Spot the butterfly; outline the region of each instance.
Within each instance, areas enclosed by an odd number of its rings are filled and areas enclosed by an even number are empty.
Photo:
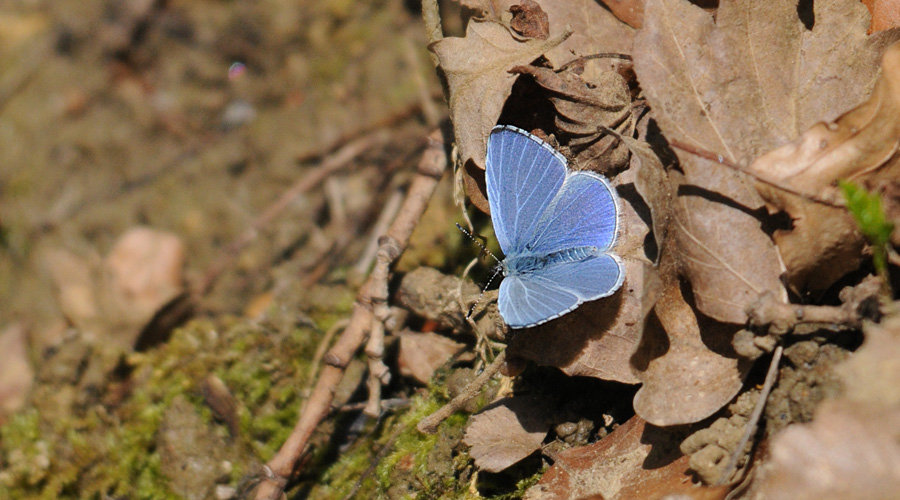
[[[606,178],[593,172],[568,170],[566,158],[548,144],[531,134],[513,126],[501,125],[493,128],[488,141],[486,161],[486,186],[494,231],[504,255],[499,267],[504,277],[499,290],[498,304],[501,317],[511,328],[524,328],[538,325],[559,317],[575,309],[582,303],[611,295],[623,284],[624,270],[621,258],[609,251],[615,243],[619,227],[618,197]]]

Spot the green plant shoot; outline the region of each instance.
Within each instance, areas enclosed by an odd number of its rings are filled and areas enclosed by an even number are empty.
[[[876,271],[883,279],[885,284],[889,287],[887,260],[890,238],[894,225],[886,216],[883,208],[881,196],[876,193],[870,193],[856,183],[841,180],[839,184],[847,203],[847,207],[853,216],[862,234],[867,238],[873,249],[873,261]]]

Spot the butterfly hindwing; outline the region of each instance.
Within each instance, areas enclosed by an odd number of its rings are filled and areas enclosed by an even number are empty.
[[[501,315],[511,328],[520,328],[534,326],[556,318],[572,310],[582,303],[611,295],[621,286],[624,278],[624,269],[619,258],[610,254],[600,253],[584,260],[563,262],[546,267],[532,274],[506,277],[501,283],[498,302]]]

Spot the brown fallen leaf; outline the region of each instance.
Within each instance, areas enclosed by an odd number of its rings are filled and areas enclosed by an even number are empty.
[[[415,332],[407,329],[397,333],[400,343],[397,362],[401,375],[412,377],[422,384],[427,384],[435,371],[446,363],[466,345],[432,332]]]
[[[680,498],[698,500],[716,500],[724,498],[729,489],[721,487],[701,487],[694,485],[688,473],[688,458],[679,452],[678,443],[683,436],[678,432],[652,427],[636,416],[597,443],[563,451],[556,458],[554,465],[545,472],[539,483],[528,490],[524,500],[580,500],[586,498],[613,500]]]
[[[748,170],[767,180],[767,184],[759,183],[758,188],[773,212],[784,210],[793,218],[793,229],[776,231],[774,237],[788,270],[788,278],[795,289],[818,291],[825,289],[842,276],[858,267],[865,242],[850,214],[843,209],[818,202],[814,199],[839,199],[836,181],[842,179],[873,185],[896,180],[900,174],[900,158],[896,156],[900,128],[900,45],[894,45],[884,53],[881,77],[869,100],[832,122],[816,124],[796,140],[758,158]],[[793,193],[772,186],[788,187]]]
[[[862,2],[870,11],[872,19],[868,32],[869,34],[894,28],[900,27],[900,5],[894,0],[862,0]]]
[[[635,29],[616,18],[612,11],[594,0],[572,0],[564,2],[544,0],[540,3],[541,9],[547,14],[551,37],[555,37],[570,29],[573,35],[557,47],[549,51],[545,56],[552,67],[558,68],[578,57],[604,53],[630,54]],[[523,3],[521,0],[461,0],[460,3],[475,10],[481,10],[494,20],[506,20],[511,7]]]
[[[486,139],[499,117],[505,101],[509,95],[517,76],[508,72],[513,67],[528,64],[567,38],[569,33],[565,32],[546,40],[532,39],[522,40],[507,27],[497,22],[472,20],[468,25],[465,38],[447,37],[431,45],[430,48],[438,58],[440,67],[446,77],[449,90],[449,104],[460,161],[466,163],[471,161],[483,170],[486,151]]]
[[[522,396],[502,399],[485,407],[481,412],[471,417],[462,442],[471,447],[470,454],[479,468],[491,472],[499,472],[520,461],[539,449],[551,426],[550,416],[551,408],[546,399],[540,397]]]
[[[750,91],[756,83],[749,78],[737,79],[741,71],[751,72],[746,64],[747,26],[723,21],[736,15],[734,2],[721,2],[716,24],[707,12],[683,0],[649,0],[645,6],[644,27],[635,39],[635,69],[660,126],[667,137],[707,150],[719,152],[731,160],[753,148],[744,134],[749,126],[739,123],[746,118],[738,110],[748,109],[757,94]],[[742,323],[746,318],[741,304],[765,290],[784,290],[778,279],[781,269],[775,246],[761,228],[761,223],[753,212],[762,206],[761,199],[745,176],[695,156],[680,154],[684,176],[670,179],[677,194],[671,229],[679,255],[680,273],[688,278],[701,312],[722,321]],[[745,39],[738,39],[733,30],[744,29]],[[798,24],[795,13],[786,18]]]
[[[549,19],[547,15],[541,8],[539,4],[533,0],[523,0],[521,4],[513,5],[509,7],[509,12],[513,15],[509,25],[514,31],[527,38],[531,38],[545,40],[549,38]]]
[[[684,296],[691,291],[683,290],[674,272],[674,257],[665,249],[660,265],[660,272],[663,283],[661,295],[654,309],[655,315],[647,320],[639,349],[631,360],[643,385],[635,396],[633,404],[637,414],[654,425],[666,426],[697,422],[713,414],[730,401],[740,389],[751,363],[737,356],[730,344],[731,339],[740,326],[718,322],[697,313],[694,305]]]
[[[861,101],[875,82],[879,41],[865,36],[868,14],[858,2],[839,0],[815,2],[815,26],[809,32],[797,17],[796,2],[778,0],[764,3],[721,1],[715,18],[684,0],[648,0],[645,7],[644,27],[635,41],[635,69],[665,136],[703,150],[715,152],[734,163],[748,160],[791,140],[818,120],[829,119]],[[778,278],[782,271],[778,252],[760,225],[762,200],[746,177],[695,155],[679,154],[685,175],[679,189],[679,206],[673,227],[683,259],[681,272],[688,278],[701,311],[719,320],[738,323],[746,319],[738,305],[762,291],[774,291],[786,296]]]
[[[612,128],[630,134],[633,128],[630,94],[627,83],[619,73],[609,70],[584,73],[585,62],[575,66],[560,72],[538,66],[521,66],[514,68],[514,72],[530,75],[538,84],[549,92],[549,98],[556,111],[555,124],[559,137],[574,157],[575,163],[607,175],[612,171],[619,169],[628,162],[628,149],[615,138],[601,132],[603,128]]]
[[[643,24],[644,0],[600,0],[617,18],[626,23],[633,28],[640,29]]]
[[[673,211],[674,195],[664,167],[660,159],[647,142],[623,135],[608,131],[625,144],[632,154],[631,167],[633,171],[635,189],[646,204],[652,221],[652,232],[656,246],[654,254],[657,262],[660,250],[664,247],[671,215]]]

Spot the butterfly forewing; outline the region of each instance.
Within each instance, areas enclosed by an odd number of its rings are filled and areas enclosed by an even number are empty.
[[[558,192],[566,176],[565,159],[548,145],[520,129],[509,126],[498,126],[493,129],[488,142],[486,162],[486,184],[495,234],[505,255],[515,254],[525,251],[527,244],[531,242],[542,216]]]
[[[534,239],[529,246],[530,251],[539,254],[556,252],[564,249],[590,246],[605,251],[614,244],[618,228],[617,205],[617,198],[613,189],[604,178],[592,172],[582,171],[569,174],[558,194],[539,222]]]

